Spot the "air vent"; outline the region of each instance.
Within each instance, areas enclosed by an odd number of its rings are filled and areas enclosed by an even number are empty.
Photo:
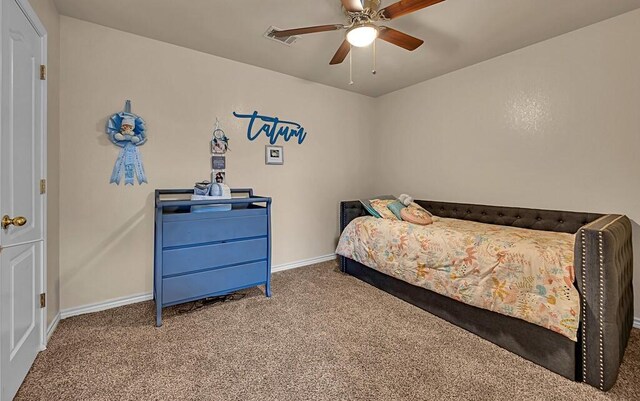
[[[279,31],[283,29],[272,26],[265,32],[264,37],[265,37],[269,39],[285,45],[290,46],[296,42],[299,38],[299,36],[294,36],[276,37],[274,34],[275,31]]]

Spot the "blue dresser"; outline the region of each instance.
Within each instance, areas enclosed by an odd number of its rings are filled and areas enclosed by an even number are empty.
[[[154,265],[154,298],[156,306],[156,326],[162,326],[162,308],[168,306],[210,297],[228,294],[241,289],[265,284],[265,295],[270,298],[271,252],[270,219],[271,198],[254,196],[252,189],[232,189],[233,200],[190,201],[192,189],[155,190],[155,242]],[[231,205],[231,210],[206,211],[206,205],[222,205]],[[199,206],[198,210],[192,211],[192,206]]]

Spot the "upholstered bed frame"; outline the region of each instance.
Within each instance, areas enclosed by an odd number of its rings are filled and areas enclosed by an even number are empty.
[[[522,320],[468,305],[384,274],[345,257],[340,257],[341,271],[348,273],[482,337],[500,346],[572,380],[581,381],[605,391],[611,388],[615,382],[633,324],[632,256],[631,225],[627,216],[529,209],[429,201],[415,201],[436,216],[474,221],[491,224],[576,234],[575,257],[576,286],[581,296],[581,322],[577,343],[557,333]],[[359,201],[341,201],[340,221],[341,233],[352,219],[368,214]]]

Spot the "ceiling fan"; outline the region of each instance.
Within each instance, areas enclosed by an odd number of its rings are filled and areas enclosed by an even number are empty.
[[[347,29],[346,37],[329,63],[333,65],[342,63],[351,50],[351,46],[362,47],[369,46],[378,38],[410,51],[417,49],[424,41],[389,27],[375,24],[374,22],[390,20],[406,15],[432,5],[439,3],[445,0],[401,0],[384,8],[380,9],[380,0],[341,0],[348,22],[344,24],[334,24],[284,30],[274,32],[274,36],[283,37]]]

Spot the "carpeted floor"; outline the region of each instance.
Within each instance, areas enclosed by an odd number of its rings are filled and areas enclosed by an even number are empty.
[[[155,329],[153,303],[147,302],[63,320],[51,339],[47,350],[40,354],[17,396],[18,400],[365,400],[577,400],[640,400],[640,330],[634,330],[616,386],[606,394],[591,387],[567,380],[354,278],[340,273],[335,262],[330,262],[273,274],[273,298],[266,299],[260,289],[249,290],[245,298],[184,313],[190,304],[167,309],[163,327]]]

